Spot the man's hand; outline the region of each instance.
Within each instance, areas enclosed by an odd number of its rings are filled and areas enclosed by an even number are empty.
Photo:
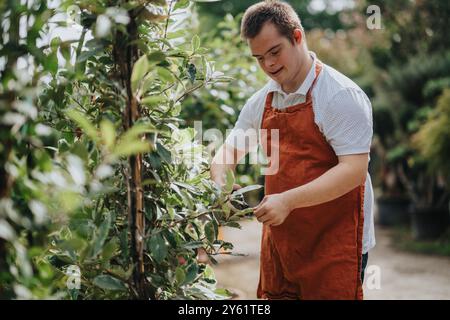
[[[276,194],[266,195],[259,205],[254,208],[254,213],[257,218],[257,220],[267,226],[277,226],[283,223],[292,210],[288,205],[286,201],[285,197],[283,193]]]

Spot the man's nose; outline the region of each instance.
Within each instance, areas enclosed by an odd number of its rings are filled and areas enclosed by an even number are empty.
[[[268,58],[267,58],[265,62],[266,68],[270,68],[274,66],[276,62],[275,58],[271,57],[270,57]]]

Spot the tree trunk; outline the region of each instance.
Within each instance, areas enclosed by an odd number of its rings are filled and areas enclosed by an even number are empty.
[[[128,193],[129,210],[128,212],[131,230],[131,235],[132,239],[131,244],[135,266],[133,275],[135,284],[138,292],[141,299],[149,299],[145,283],[145,275],[144,258],[143,254],[144,248],[145,221],[144,216],[144,202],[142,184],[142,154],[129,157],[129,165],[131,173],[131,180],[129,184]],[[135,21],[135,17],[131,16],[132,18],[128,26],[127,57],[127,96],[128,94],[126,111],[127,119],[127,127],[131,128],[133,125],[141,116],[138,108],[138,104],[136,100],[135,95],[131,88],[131,75],[134,63],[138,57],[137,46],[134,44],[130,45],[131,42],[137,40],[137,27]]]

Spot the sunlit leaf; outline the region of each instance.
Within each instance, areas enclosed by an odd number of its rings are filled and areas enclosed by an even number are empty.
[[[170,71],[165,68],[161,67],[157,67],[157,73],[161,80],[167,83],[171,83],[175,81],[175,78]]]
[[[140,81],[142,80],[149,69],[149,65],[147,56],[143,54],[136,62],[133,67],[133,69],[131,77],[131,84],[133,92],[135,92],[136,91]]]
[[[162,96],[148,96],[144,98],[141,101],[142,104],[150,106],[156,106],[165,101],[166,101],[166,98]]]
[[[152,146],[149,142],[145,141],[136,141],[132,142],[126,142],[128,143],[121,142],[114,150],[113,154],[120,157],[124,156],[128,156],[149,152],[152,150]]]
[[[186,274],[183,268],[181,267],[177,267],[176,272],[175,270],[175,275],[177,283],[180,285],[184,282],[186,278]]]
[[[237,195],[244,194],[244,193],[260,189],[264,186],[260,185],[250,185],[252,186],[247,186],[239,189],[234,192],[233,195]]]
[[[194,36],[191,41],[191,47],[193,52],[195,52],[200,46],[200,39],[198,35],[194,35]]]
[[[189,0],[180,0],[178,1],[177,1],[174,7],[174,10],[183,9],[187,8],[189,6],[190,2]]]
[[[84,115],[80,112],[74,109],[70,109],[66,111],[66,113],[69,117],[71,119],[79,125],[83,130],[92,140],[97,141],[98,139],[98,134],[96,128],[91,123],[85,115]]]
[[[100,124],[100,128],[102,135],[102,137],[104,141],[107,148],[110,149],[114,146],[116,137],[116,134],[114,126],[111,122],[107,120],[103,120]]]
[[[232,193],[231,192],[233,188],[233,184],[235,183],[235,180],[233,172],[231,169],[228,169],[226,172],[226,177],[224,189],[224,192],[228,193]]]
[[[153,62],[158,62],[162,61],[166,59],[166,56],[164,52],[160,51],[152,51],[148,56],[148,61]]]

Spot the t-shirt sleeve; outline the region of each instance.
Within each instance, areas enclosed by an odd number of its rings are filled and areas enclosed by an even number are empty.
[[[258,109],[256,104],[258,103],[258,98],[257,93],[247,100],[239,115],[238,119],[233,128],[226,138],[225,143],[237,149],[241,150],[245,150],[248,152],[253,151],[257,148],[258,144]]]
[[[341,90],[335,94],[326,109],[323,118],[323,133],[327,140],[338,156],[343,155],[365,153],[369,153],[373,134],[372,109],[371,104],[365,93],[359,90],[351,88],[347,88]]]

